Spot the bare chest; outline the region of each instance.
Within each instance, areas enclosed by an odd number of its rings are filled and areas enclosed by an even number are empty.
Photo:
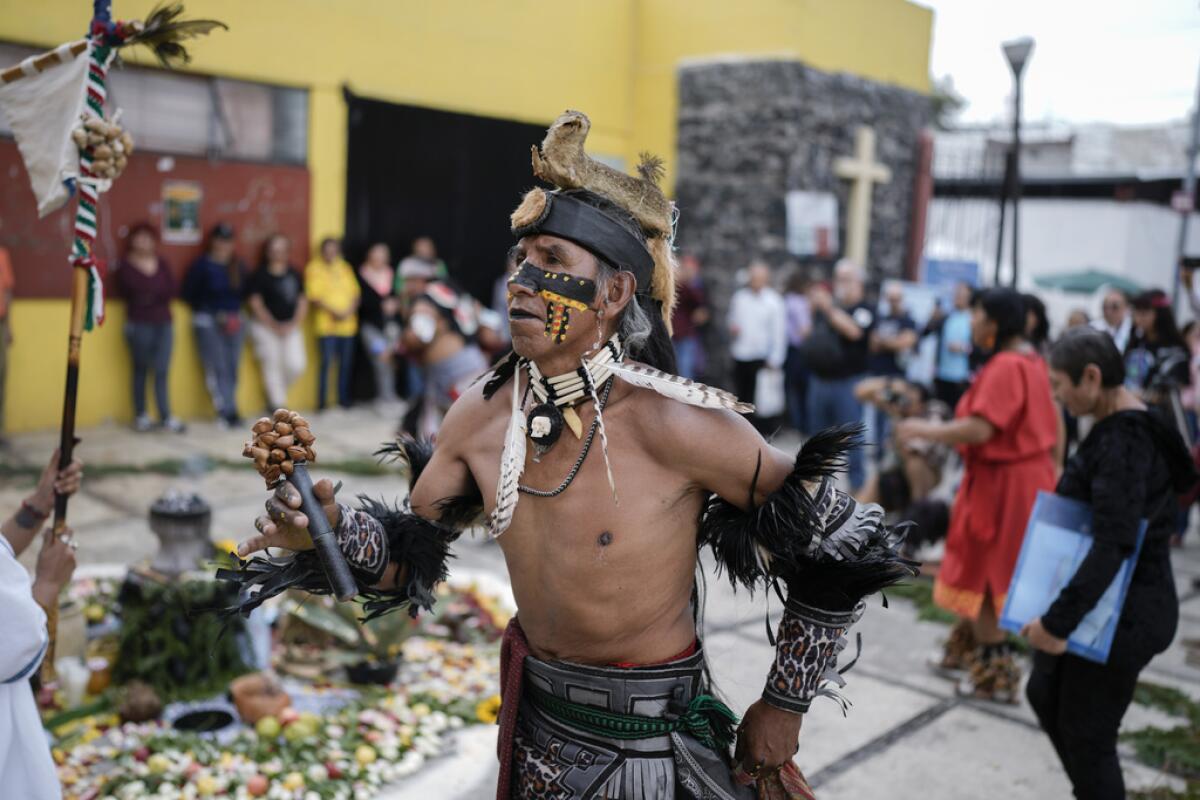
[[[566,430],[554,447],[535,462],[530,446],[520,484],[534,492],[522,492],[508,530],[499,538],[509,562],[537,552],[539,560],[560,559],[574,563],[604,565],[623,559],[655,561],[657,551],[666,558],[693,550],[702,497],[689,491],[686,482],[677,471],[656,461],[638,440],[638,434],[623,423],[622,414],[605,414],[608,437],[608,469],[600,435],[586,448],[587,428],[581,440]],[[479,437],[481,445],[468,461],[468,466],[483,495],[485,512],[492,513],[499,474],[499,457],[506,425],[488,427],[486,437]]]

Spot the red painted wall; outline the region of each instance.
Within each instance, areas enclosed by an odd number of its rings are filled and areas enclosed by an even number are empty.
[[[129,226],[146,220],[162,229],[164,182],[193,181],[202,188],[199,223],[204,232],[220,220],[235,225],[239,256],[250,265],[257,265],[261,244],[271,233],[282,232],[292,240],[292,261],[300,268],[307,260],[309,249],[309,173],[306,167],[237,162],[136,152],[124,173],[101,199],[99,243],[100,256],[113,263],[119,257]],[[73,221],[74,201],[42,220],[37,219],[36,204],[14,140],[0,138],[0,244],[9,250],[15,272],[17,298],[69,297],[70,272],[67,263]],[[202,244],[172,244],[163,242],[161,252],[179,277],[202,250]]]

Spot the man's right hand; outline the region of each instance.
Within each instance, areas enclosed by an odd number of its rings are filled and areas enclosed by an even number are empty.
[[[243,557],[270,547],[277,547],[295,551],[312,549],[313,545],[308,529],[308,517],[300,511],[301,499],[298,490],[289,483],[283,481],[266,503],[266,513],[255,520],[255,526],[260,535],[247,540],[239,545],[238,556]],[[314,484],[314,495],[322,507],[331,526],[336,528],[340,514],[335,497],[335,487],[329,479],[323,479]]]

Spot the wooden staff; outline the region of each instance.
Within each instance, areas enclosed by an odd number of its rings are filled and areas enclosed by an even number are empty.
[[[49,68],[62,63],[66,63],[86,51],[88,44],[88,39],[81,39],[64,45],[52,51],[48,51],[32,58],[32,64],[37,72],[42,72]],[[9,84],[25,76],[26,72],[20,64],[0,72],[0,83]]]
[[[72,284],[66,377],[60,435],[60,456],[58,468],[61,473],[72,462],[74,446],[80,441],[75,435],[76,416],[81,348],[89,285],[88,269],[75,266]],[[64,494],[55,494],[54,531],[60,535],[66,527],[66,516],[69,497]]]

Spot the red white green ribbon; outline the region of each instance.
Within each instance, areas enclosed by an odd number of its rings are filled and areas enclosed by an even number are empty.
[[[90,271],[84,329],[89,331],[104,321],[103,262],[95,256],[95,241],[98,231],[99,209],[99,189],[91,169],[93,162],[92,146],[80,149],[80,176],[77,182],[79,195],[75,220],[71,260],[73,267]],[[89,61],[86,88],[85,115],[103,119],[106,94],[106,79],[108,67],[117,51],[98,37],[93,40],[88,52]]]

